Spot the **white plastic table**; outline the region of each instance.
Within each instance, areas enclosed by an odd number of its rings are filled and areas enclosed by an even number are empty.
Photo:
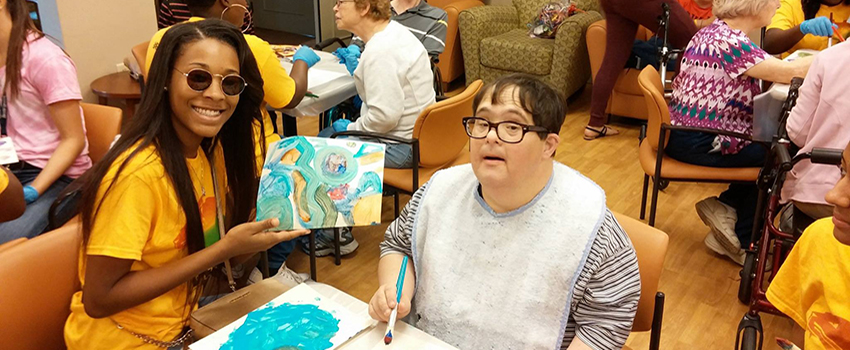
[[[281,112],[294,117],[313,116],[321,114],[336,105],[356,95],[356,91],[353,77],[348,72],[344,65],[340,63],[339,59],[330,53],[321,51],[314,51],[320,56],[321,60],[308,70],[308,91],[318,96],[318,98],[305,96],[296,108],[280,109]],[[292,67],[292,63],[282,58],[281,63],[288,73]]]

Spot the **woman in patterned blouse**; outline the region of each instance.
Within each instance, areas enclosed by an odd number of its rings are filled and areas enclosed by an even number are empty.
[[[697,32],[688,45],[683,55],[681,70],[673,83],[673,95],[669,105],[672,124],[713,129],[751,136],[753,123],[753,98],[761,92],[758,79],[786,84],[794,77],[804,77],[813,57],[787,62],[774,58],[753,43],[746,34],[768,25],[779,4],[779,0],[714,0],[714,13],[717,18],[711,25]],[[757,195],[756,184],[733,184],[718,197],[710,197],[697,203],[696,208],[701,218],[713,231],[705,239],[706,245],[714,251],[742,264],[744,257],[743,247],[749,246]],[[710,133],[671,131],[666,151],[670,157],[691,164],[716,167],[744,167],[761,166],[765,157],[765,148],[744,139]]]

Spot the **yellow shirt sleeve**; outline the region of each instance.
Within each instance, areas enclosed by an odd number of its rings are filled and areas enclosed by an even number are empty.
[[[798,25],[803,21],[804,17],[800,0],[780,0],[780,7],[776,12],[767,28],[768,29],[779,29],[786,30],[794,27]]]
[[[293,99],[295,92],[295,83],[283,67],[269,44],[261,39],[253,35],[245,35],[245,38],[253,54],[255,59],[264,83],[263,89],[265,94],[264,101],[273,108],[281,108],[289,104]]]
[[[114,183],[106,177],[100,186],[98,198],[102,198],[92,226],[91,234],[88,242],[86,254],[107,256],[122,259],[141,260],[143,251],[148,240],[152,229],[153,220],[156,216],[154,191],[147,183],[125,169]],[[111,183],[111,188],[106,192]]]

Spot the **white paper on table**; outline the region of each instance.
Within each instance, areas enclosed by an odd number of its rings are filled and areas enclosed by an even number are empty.
[[[788,62],[792,62],[800,58],[816,55],[821,51],[809,49],[799,49],[783,59],[783,60]]]
[[[321,69],[312,68],[308,70],[308,90],[312,90],[319,86],[323,85],[347,75],[346,73],[341,73],[341,72],[325,70]]]
[[[0,137],[0,165],[11,164],[19,162],[14,145],[10,137]]]
[[[335,349],[361,332],[373,326],[375,322],[365,313],[356,314],[335,302],[324,297],[311,287],[305,284],[300,284],[274,299],[269,303],[257,309],[258,310],[268,307],[278,306],[287,303],[297,305],[316,305],[320,309],[331,313],[339,322],[339,331],[329,340],[333,345],[327,349]],[[244,323],[248,314],[212,334],[189,346],[190,350],[218,350],[228,341],[231,333]],[[254,349],[258,350],[267,350],[265,349]]]

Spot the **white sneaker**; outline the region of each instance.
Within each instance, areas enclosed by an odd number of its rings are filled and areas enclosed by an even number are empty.
[[[300,274],[290,269],[284,264],[272,278],[277,280],[283,284],[288,286],[293,287],[306,281],[310,279],[308,274],[302,273]]]
[[[727,256],[733,261],[739,265],[743,266],[745,260],[746,254],[744,250],[739,248],[735,251],[731,251],[727,250],[725,246],[719,242],[715,236],[714,232],[709,232],[706,236],[704,240],[704,244],[711,250],[718,254]]]
[[[247,283],[249,285],[257,283],[263,280],[263,278],[262,274],[259,269],[255,267],[251,272],[248,278]]]
[[[723,203],[716,197],[709,197],[698,202],[695,206],[697,212],[702,221],[709,226],[716,237],[718,243],[723,245],[725,251],[736,251],[741,249],[741,244],[735,232],[735,226],[737,219],[736,210],[730,206]]]

